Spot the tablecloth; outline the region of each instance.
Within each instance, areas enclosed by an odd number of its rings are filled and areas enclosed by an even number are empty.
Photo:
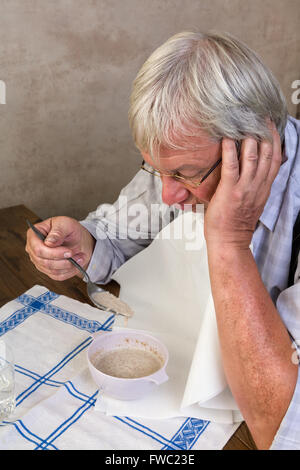
[[[93,338],[92,334],[99,330],[110,330],[113,324],[114,317],[88,305],[50,291],[44,286],[35,286],[0,309],[0,335],[12,347],[15,358],[16,388],[16,408],[14,414],[0,424],[0,449],[77,450],[81,449],[128,450],[158,450],[221,449],[237,428],[237,424],[219,424],[196,418],[174,418],[165,420],[141,419],[129,417],[107,416],[95,409],[95,403],[99,392],[90,375],[86,359],[86,351]]]

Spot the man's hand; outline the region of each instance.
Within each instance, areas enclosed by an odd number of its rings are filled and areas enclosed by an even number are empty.
[[[76,220],[68,217],[61,216],[47,219],[44,221],[35,225],[46,237],[45,242],[41,241],[30,228],[27,232],[27,239],[26,250],[31,260],[38,270],[46,274],[52,279],[61,281],[81,274],[66,258],[72,257],[85,269],[88,265],[94,249],[95,240],[87,230]]]
[[[252,138],[247,138],[242,142],[240,160],[238,158],[236,147],[233,140],[224,137],[222,144],[222,161],[221,180],[205,214],[205,237],[208,244],[213,245],[222,245],[248,249],[258,220],[269,196],[272,184],[278,172],[282,161],[280,137],[273,123],[269,123],[273,138],[273,143],[265,140],[259,144]]]

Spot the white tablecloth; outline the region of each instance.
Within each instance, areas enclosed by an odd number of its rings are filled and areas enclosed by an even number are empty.
[[[0,335],[12,347],[15,358],[16,384],[16,411],[0,425],[0,449],[106,449],[151,450],[170,449],[177,450],[200,449],[221,449],[237,428],[238,424],[219,424],[196,418],[175,418],[163,420],[145,419],[128,417],[106,416],[95,409],[95,403],[99,392],[90,375],[86,359],[86,351],[92,340],[91,334],[100,329],[111,329],[114,318],[90,306],[52,292],[41,286],[36,286],[0,309]]]

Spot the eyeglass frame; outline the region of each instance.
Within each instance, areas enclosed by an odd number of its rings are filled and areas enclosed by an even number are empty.
[[[193,182],[189,180],[189,178],[174,174],[175,175],[166,174],[157,170],[153,169],[153,171],[150,170],[145,167],[145,161],[144,159],[140,168],[148,173],[158,177],[164,176],[168,176],[180,181],[182,181],[184,184],[196,187],[199,187],[205,180],[215,169],[221,162],[222,161],[222,157],[221,156],[214,164],[201,179],[200,182]]]
[[[178,180],[183,182],[185,184],[190,186],[199,187],[207,178],[217,167],[222,161],[222,157],[220,157],[205,174],[201,179],[200,182],[195,182],[189,181],[189,178],[187,177],[180,176],[175,174],[173,175],[163,173],[158,170],[153,169],[153,171],[151,171],[144,166],[146,162],[143,160],[140,168],[152,175],[159,177],[163,176],[167,176],[172,177]],[[240,142],[235,141],[237,142],[235,142],[238,154],[238,159],[240,156]]]

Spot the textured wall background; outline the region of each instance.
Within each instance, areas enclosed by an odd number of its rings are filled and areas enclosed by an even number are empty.
[[[160,0],[0,0],[0,79],[6,82],[7,104],[0,106],[0,208],[23,203],[44,218],[54,215],[69,215],[80,219],[102,202],[113,202],[120,190],[136,172],[140,160],[131,140],[127,119],[128,102],[131,84],[139,68],[153,50],[172,35],[183,30],[200,30],[217,29],[233,33],[258,52],[277,77],[287,98],[290,113],[296,116],[296,106],[291,103],[291,83],[300,77],[300,0]]]

